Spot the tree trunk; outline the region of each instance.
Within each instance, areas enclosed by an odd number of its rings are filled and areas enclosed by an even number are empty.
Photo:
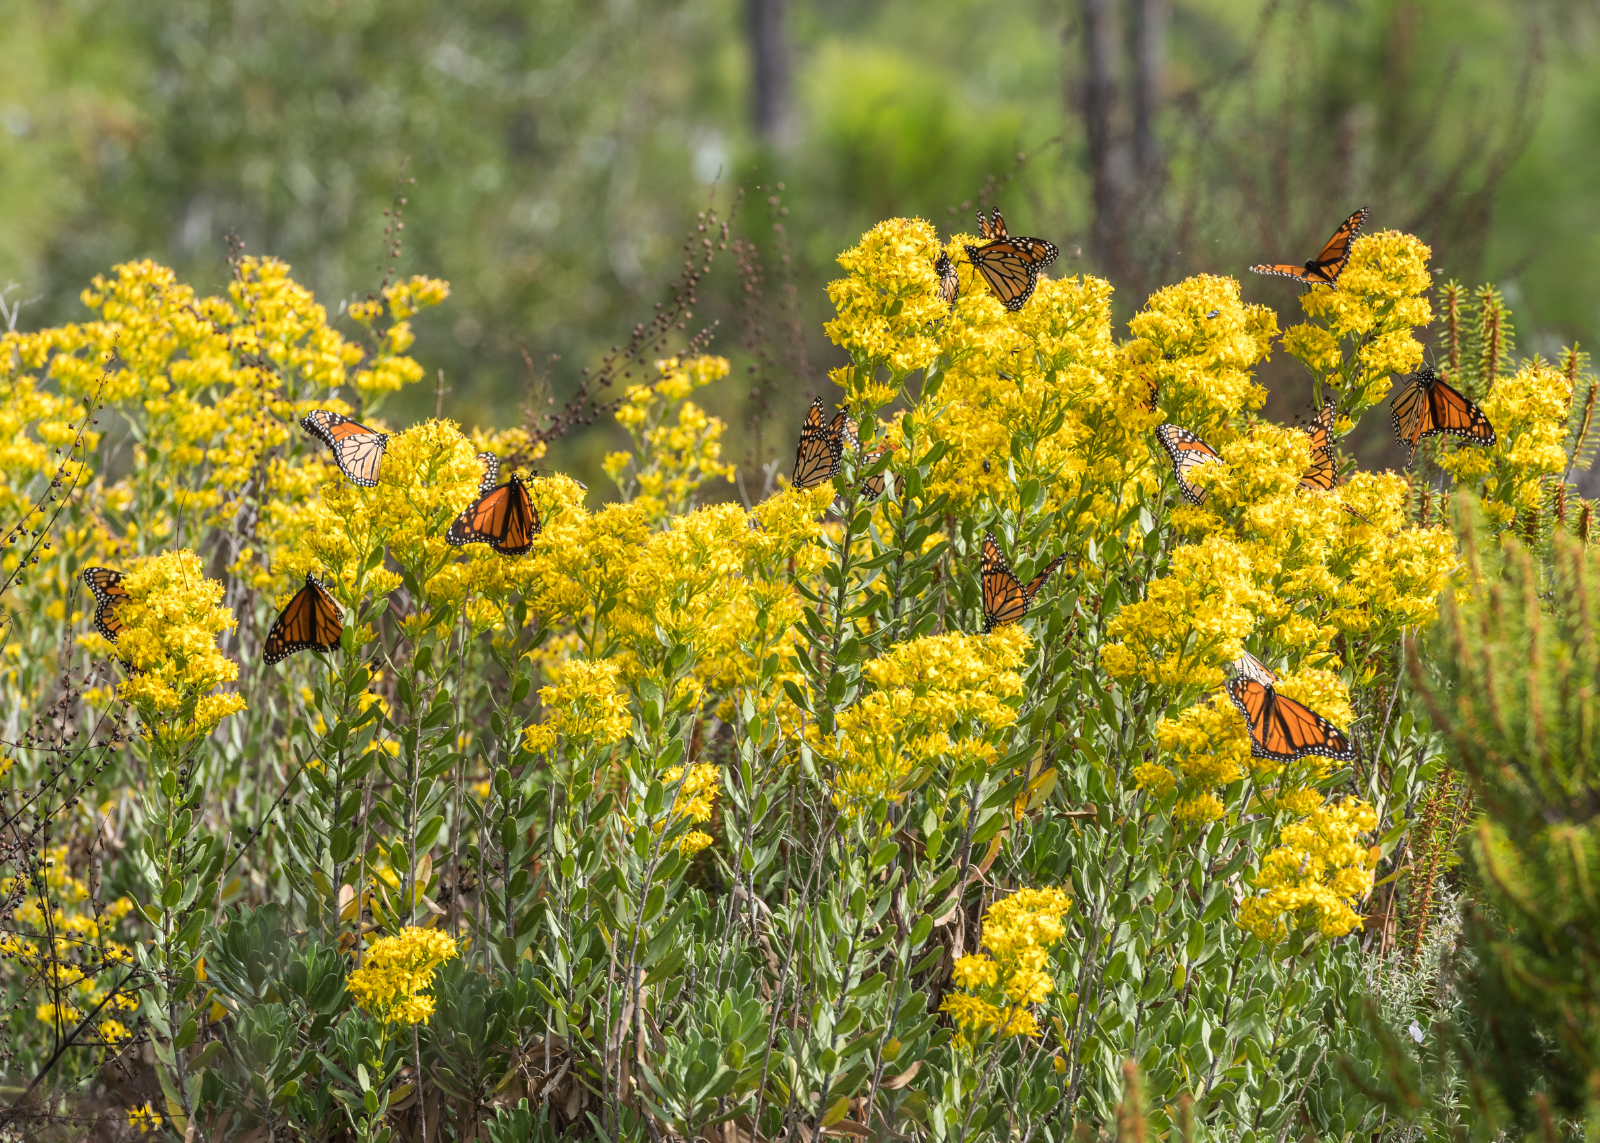
[[[790,130],[790,68],[786,21],[787,0],[746,0],[752,65],[752,114],[754,126],[763,142],[769,146],[782,147],[788,142]]]
[[[1156,170],[1160,158],[1155,126],[1165,65],[1166,33],[1169,16],[1169,0],[1133,0],[1135,15],[1134,141],[1136,162],[1141,176],[1147,176]]]
[[[1092,241],[1096,256],[1105,272],[1119,277],[1123,267],[1120,230],[1120,198],[1118,173],[1115,169],[1111,125],[1115,92],[1113,69],[1117,46],[1110,0],[1081,0],[1081,22],[1085,69],[1082,93],[1082,101],[1094,210]]]

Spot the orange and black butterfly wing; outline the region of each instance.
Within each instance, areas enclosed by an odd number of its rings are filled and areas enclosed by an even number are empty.
[[[980,208],[976,213],[976,217],[980,235],[986,242],[1007,236],[1006,226],[1003,217],[998,209],[991,210],[990,215],[987,219]]]
[[[291,598],[270,629],[263,645],[263,661],[270,666],[301,650],[328,651],[338,646],[342,630],[342,612],[327,590],[308,575],[305,586]]]
[[[1356,753],[1347,735],[1322,717],[1296,701],[1277,694],[1273,688],[1253,679],[1239,677],[1228,684],[1229,696],[1247,720],[1253,756],[1280,761],[1294,761],[1310,754],[1343,761],[1354,760]]]
[[[1207,491],[1189,482],[1188,476],[1196,468],[1203,464],[1220,462],[1220,456],[1195,434],[1177,425],[1163,424],[1157,428],[1156,435],[1168,454],[1171,461],[1180,494],[1191,504],[1198,505],[1204,501]]]
[[[969,259],[995,295],[1009,311],[1018,312],[1031,297],[1037,285],[1038,267],[1012,240],[1004,239],[981,246],[966,246],[965,250]]]
[[[455,546],[486,542],[498,553],[506,555],[519,555],[527,552],[540,529],[539,519],[525,486],[518,476],[513,475],[510,481],[495,487],[481,496],[464,510],[451,525],[446,535],[447,542]]]
[[[1335,402],[1329,400],[1318,413],[1307,432],[1311,438],[1311,465],[1299,482],[1300,487],[1325,491],[1332,489],[1336,483],[1337,473],[1332,444],[1332,430],[1334,419]]]
[[[1425,365],[1419,373],[1411,377],[1391,403],[1391,418],[1397,443],[1408,451],[1408,460],[1414,457],[1415,450],[1422,437],[1432,433],[1429,385],[1423,376],[1432,374],[1432,369]]]
[[[1030,604],[1049,576],[1063,564],[1066,558],[1065,553],[1059,555],[1034,576],[1032,580],[1022,588],[1026,600]]]
[[[887,468],[885,470],[864,478],[860,485],[860,495],[869,502],[875,500],[882,495],[886,486]],[[870,470],[887,452],[892,451],[892,446],[865,456],[861,461],[861,468]]]
[[[336,463],[347,479],[362,487],[375,487],[378,482],[382,459],[389,439],[387,435],[341,415],[324,410],[314,410],[300,420],[305,431],[327,445],[333,453]]]
[[[117,608],[130,597],[122,585],[123,573],[102,567],[90,567],[83,570],[82,577],[96,600],[93,622],[98,632],[114,643],[125,627],[117,612]]]
[[[959,278],[954,266],[946,253],[941,253],[935,264],[935,270],[939,280],[938,289],[939,297],[953,308],[959,295]]]
[[[500,467],[500,461],[497,455],[489,452],[482,452],[477,455],[477,459],[483,467],[484,471],[480,480],[479,491],[480,495],[487,493],[497,484]]]
[[[1231,665],[1236,675],[1256,682],[1269,687],[1274,685],[1279,681],[1275,673],[1246,649]]]
[[[814,399],[802,426],[792,478],[793,485],[802,489],[810,489],[831,480],[839,468],[842,455],[842,415],[836,418],[832,428],[823,424],[824,405],[819,397]]]
[[[984,616],[984,630],[987,634],[996,627],[1016,622],[1021,619],[1028,609],[1029,598],[1000,549],[994,535],[987,532],[982,546],[980,566],[982,601]]]
[[[1364,207],[1351,215],[1334,233],[1317,257],[1299,266],[1288,264],[1260,264],[1249,267],[1252,271],[1261,274],[1287,277],[1308,284],[1321,284],[1334,285],[1349,259],[1353,244],[1365,220],[1366,212]]]
[[[1480,446],[1493,446],[1497,439],[1495,431],[1481,408],[1447,383],[1435,375],[1427,391],[1432,432],[1451,435]]]

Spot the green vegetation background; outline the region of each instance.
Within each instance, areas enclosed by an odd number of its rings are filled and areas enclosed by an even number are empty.
[[[76,296],[92,274],[135,256],[167,261],[203,292],[221,289],[230,229],[254,252],[281,255],[322,299],[359,299],[379,284],[384,220],[403,161],[410,183],[400,270],[447,277],[454,297],[418,322],[417,359],[444,372],[443,411],[469,424],[512,424],[527,390],[523,353],[545,362],[557,404],[653,306],[682,265],[681,243],[720,169],[719,206],[750,187],[733,232],[756,240],[766,267],[762,315],[747,306],[731,252],[701,289],[695,320],[720,322],[711,348],[736,360],[735,374],[706,403],[731,423],[729,459],[742,463],[788,453],[792,419],[838,361],[819,333],[834,254],[883,216],[919,214],[963,231],[992,174],[1013,230],[1055,239],[1064,251],[1054,273],[1104,272],[1117,284],[1123,317],[1142,300],[1144,284],[1204,270],[1239,275],[1258,258],[1303,260],[1355,205],[1370,206],[1373,226],[1412,230],[1429,242],[1445,275],[1498,283],[1515,311],[1524,354],[1600,339],[1600,11],[1575,0],[791,0],[785,19],[792,84],[776,131],[754,130],[748,12],[779,0],[338,0],[7,0],[0,16],[0,275],[27,328],[86,316]],[[1142,151],[1136,125],[1136,21],[1144,11],[1164,12],[1165,50],[1153,75],[1153,119]],[[616,433],[604,420],[558,443],[553,457],[607,495],[598,462]],[[1275,416],[1293,416],[1308,400],[1299,374],[1281,357],[1267,371]],[[758,458],[748,371],[765,344],[774,432],[764,433]],[[784,250],[809,341],[802,349],[780,335]],[[1086,130],[1090,78],[1104,75],[1109,138],[1097,157]],[[398,423],[434,410],[435,386],[422,386],[389,412]],[[1289,306],[1293,284],[1251,277],[1247,297]],[[1381,462],[1383,441],[1376,432],[1352,446]],[[1089,50],[1094,13],[1102,13],[1100,56]]]

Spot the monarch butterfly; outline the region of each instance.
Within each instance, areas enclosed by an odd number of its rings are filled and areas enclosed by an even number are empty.
[[[978,212],[980,235],[987,241],[981,246],[966,245],[964,249],[970,261],[1009,311],[1020,311],[1036,289],[1039,271],[1055,261],[1060,252],[1055,245],[1042,239],[1009,236],[1003,218],[998,210],[993,210],[988,221]]]
[[[306,432],[326,444],[332,451],[338,467],[349,480],[362,487],[375,487],[378,483],[381,461],[389,439],[388,435],[336,413],[320,409],[311,411],[300,422]]]
[[[1249,267],[1255,273],[1288,277],[1307,284],[1325,284],[1336,288],[1336,282],[1349,260],[1354,242],[1366,218],[1366,208],[1361,208],[1355,212],[1341,224],[1316,257],[1299,266],[1287,264],[1260,264]]]
[[[1391,414],[1397,442],[1408,451],[1408,462],[1414,458],[1416,447],[1422,438],[1442,434],[1457,436],[1474,445],[1491,446],[1496,443],[1496,434],[1487,417],[1479,407],[1440,378],[1431,366],[1424,363],[1391,403]]]
[[[1331,490],[1335,486],[1337,473],[1332,447],[1331,432],[1333,427],[1336,402],[1330,399],[1317,414],[1307,431],[1311,438],[1311,466],[1299,480],[1299,487],[1324,491]]]
[[[985,634],[997,627],[1018,621],[1025,615],[1033,599],[1045,581],[1065,560],[1065,554],[1059,555],[1047,565],[1025,586],[1017,578],[1000,549],[993,533],[987,532],[982,546],[980,568]]]
[[[342,630],[342,611],[327,590],[308,573],[305,584],[290,600],[271,627],[263,644],[263,661],[270,666],[290,655],[301,650],[328,651],[338,646]]]
[[[841,429],[842,438],[854,448],[858,457],[858,471],[870,470],[885,453],[893,451],[894,446],[890,443],[870,454],[861,455],[861,445],[856,429],[846,420]],[[868,502],[875,500],[883,493],[888,474],[886,470],[862,479],[859,488],[859,494]]]
[[[1353,760],[1357,755],[1346,734],[1300,703],[1278,694],[1271,686],[1253,678],[1241,677],[1227,683],[1228,696],[1245,717],[1251,741],[1251,752],[1255,757],[1287,762],[1309,755],[1317,755],[1336,760]]]
[[[959,294],[959,278],[953,264],[946,253],[941,253],[935,263],[935,270],[939,279],[938,294],[953,310]]]
[[[1140,374],[1147,387],[1147,396],[1139,401],[1139,406],[1143,412],[1156,412],[1158,408],[1159,390],[1157,383],[1146,374]]]
[[[847,418],[843,412],[838,413],[830,426],[823,426],[824,407],[820,397],[815,397],[803,423],[791,482],[798,488],[809,489],[830,481],[840,468],[844,441],[844,429]]]
[[[1236,676],[1253,680],[1265,686],[1274,686],[1278,681],[1276,674],[1246,649],[1238,659],[1234,660],[1230,665]]]
[[[108,640],[115,642],[124,628],[124,624],[116,612],[117,607],[130,597],[122,585],[123,574],[105,567],[90,567],[83,570],[82,577],[96,600],[93,622],[98,631]]]
[[[1171,460],[1180,493],[1190,504],[1199,505],[1205,499],[1206,491],[1190,483],[1187,476],[1194,469],[1207,463],[1221,463],[1221,457],[1196,435],[1188,430],[1174,424],[1163,424],[1156,429],[1157,437],[1168,453]]]
[[[518,475],[514,474],[508,482],[492,487],[465,509],[451,525],[446,534],[447,542],[455,546],[487,542],[495,552],[504,555],[522,555],[531,548],[533,539],[541,530],[540,519],[524,484]]]
[[[490,491],[498,482],[498,477],[500,466],[500,459],[496,454],[485,452],[477,453],[476,458],[484,468],[484,473],[480,479],[479,494],[483,495]]]

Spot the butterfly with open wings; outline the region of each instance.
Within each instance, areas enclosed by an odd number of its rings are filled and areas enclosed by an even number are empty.
[[[1273,684],[1244,672],[1227,684],[1227,694],[1246,720],[1253,757],[1289,763],[1309,754],[1340,761],[1354,760],[1357,754],[1347,734],[1301,703],[1277,693]]]
[[[820,397],[814,397],[802,426],[792,477],[792,484],[799,489],[811,489],[832,480],[841,466],[845,438],[846,414],[842,411],[835,416],[831,424],[824,425],[825,408]]]
[[[988,633],[997,627],[1016,622],[1026,614],[1032,601],[1047,579],[1065,560],[1065,554],[1059,555],[1051,561],[1025,585],[1016,576],[1001,550],[993,533],[986,532],[982,546],[980,563],[982,603],[984,615],[984,632]]]
[[[379,480],[381,461],[389,440],[388,435],[336,413],[319,409],[310,411],[300,422],[305,431],[329,447],[340,470],[351,482],[363,487],[375,487]]]
[[[272,625],[263,644],[263,662],[272,665],[301,650],[330,651],[339,645],[343,624],[342,610],[324,586],[307,573],[305,584],[290,600]]]
[[[1417,446],[1423,438],[1447,433],[1478,446],[1493,446],[1498,438],[1487,417],[1477,405],[1441,379],[1432,366],[1424,363],[1408,380],[1391,404],[1391,415],[1397,443],[1408,450],[1408,462],[1414,458]]]
[[[520,476],[514,473],[507,482],[483,489],[498,473],[498,460],[492,466],[483,458],[491,454],[479,454],[485,466],[485,474],[480,483],[480,496],[457,517],[446,533],[446,541],[455,547],[484,542],[500,555],[522,555],[530,550],[535,536],[541,531],[540,517]]]
[[[1334,288],[1350,257],[1354,243],[1366,218],[1367,211],[1364,207],[1351,214],[1334,233],[1316,257],[1299,266],[1290,264],[1259,264],[1249,267],[1253,272],[1290,278],[1308,285],[1322,284]]]
[[[1008,311],[1020,311],[1035,291],[1040,271],[1054,262],[1059,255],[1059,247],[1042,239],[1009,235],[1002,214],[995,208],[987,220],[980,209],[977,218],[981,237],[985,239],[984,245],[965,245],[964,250],[969,260]]]

